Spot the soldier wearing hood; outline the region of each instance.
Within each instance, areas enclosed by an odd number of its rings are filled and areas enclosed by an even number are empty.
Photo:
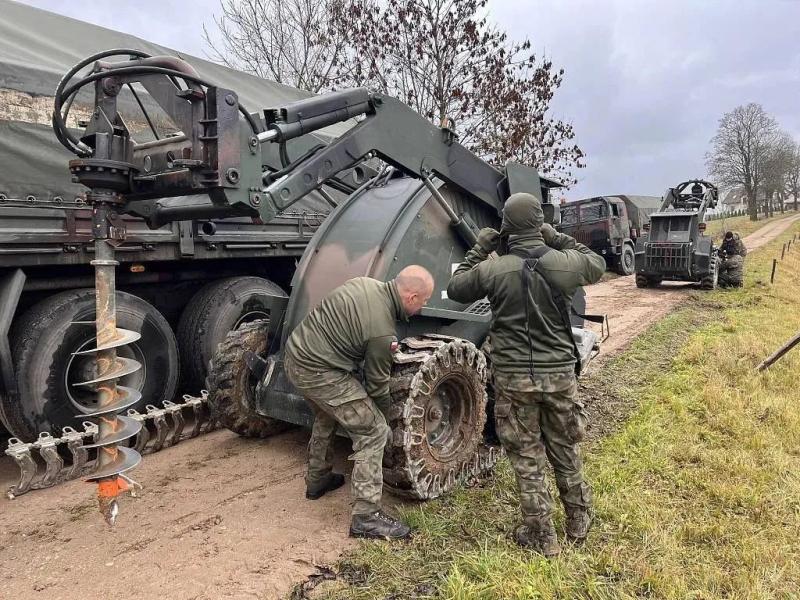
[[[718,275],[718,282],[721,287],[741,287],[743,283],[743,274],[744,258],[747,254],[747,250],[738,232],[727,231],[724,236],[718,255],[720,259],[720,265]]]
[[[585,433],[585,416],[582,404],[576,398],[576,353],[571,330],[564,320],[563,309],[570,304],[577,287],[597,282],[605,270],[604,259],[570,237],[545,224],[540,201],[526,192],[510,196],[504,207],[501,232],[488,228],[481,230],[477,242],[454,273],[447,290],[449,298],[466,303],[487,297],[491,304],[493,315],[490,336],[496,393],[495,406],[496,431],[516,473],[520,495],[523,523],[513,533],[517,543],[549,557],[561,553],[552,517],[553,505],[545,479],[546,458],[550,459],[566,515],[565,535],[572,541],[584,541],[591,523],[591,490],[583,477],[578,445]],[[501,246],[501,237],[505,247],[498,258],[489,256]],[[538,262],[538,268],[525,273],[532,260]]]

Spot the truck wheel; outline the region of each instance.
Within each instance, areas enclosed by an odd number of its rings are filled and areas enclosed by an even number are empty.
[[[658,276],[654,276],[648,277],[644,275],[636,274],[636,285],[640,288],[657,287],[662,283],[662,278]]]
[[[197,390],[203,386],[209,361],[215,355],[218,345],[222,342],[229,331],[236,329],[245,323],[269,318],[269,304],[264,297],[269,294],[285,296],[285,292],[273,282],[262,278],[249,276],[242,276],[223,279],[209,283],[199,290],[193,297],[182,313],[177,330],[178,345],[180,350],[183,367],[183,384],[190,390]]]
[[[244,437],[264,438],[288,429],[290,424],[274,419],[261,416],[256,412],[254,391],[258,382],[247,364],[245,356],[248,351],[258,356],[265,356],[268,347],[266,331],[268,326],[268,320],[258,320],[246,324],[228,333],[210,363],[206,382],[209,393],[209,405],[212,416],[228,429]]]
[[[622,252],[616,261],[615,269],[618,274],[626,276],[633,274],[635,270],[635,255],[633,247],[625,243],[623,246]]]
[[[386,415],[392,430],[392,439],[384,453],[384,482],[393,494],[425,500],[435,498],[455,487],[459,482],[492,468],[500,454],[499,449],[487,447],[482,443],[486,418],[486,360],[482,352],[468,341],[449,337],[428,335],[403,340],[396,355],[391,384],[392,404]]]
[[[719,261],[712,257],[712,262],[711,271],[702,278],[700,283],[701,289],[710,290],[716,289],[718,285]]]
[[[92,288],[59,293],[35,305],[14,322],[10,337],[18,388],[16,398],[1,398],[13,434],[23,440],[33,441],[42,430],[58,436],[64,426],[75,426],[81,424],[76,416],[95,407],[96,395],[91,388],[73,385],[78,382],[92,379],[94,370],[94,355],[73,355],[77,351],[90,348],[96,343],[94,326],[75,323],[82,321],[92,321],[95,317],[95,293]],[[167,321],[153,306],[140,298],[124,292],[116,292],[117,326],[141,333],[141,340],[117,349],[118,355],[137,360],[143,366],[140,370],[118,380],[121,384],[142,391],[142,400],[132,408],[143,411],[146,404],[162,405],[163,401],[174,399],[179,372],[179,359],[175,337]]]

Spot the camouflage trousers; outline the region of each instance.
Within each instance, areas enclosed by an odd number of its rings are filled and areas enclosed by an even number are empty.
[[[743,279],[743,274],[744,258],[738,255],[734,255],[728,257],[720,263],[718,278],[718,284],[723,287],[734,286],[741,286]]]
[[[496,390],[495,415],[497,433],[514,469],[519,490],[523,520],[526,525],[535,526],[553,515],[552,499],[545,478],[546,459],[552,464],[561,500],[566,510],[591,508],[592,499],[591,489],[584,479],[578,444],[585,436],[586,418],[583,406],[575,397],[577,384],[574,374],[570,373],[543,373],[532,378],[526,374],[509,374],[495,373],[495,386]]]
[[[308,468],[306,476],[306,483],[317,482],[331,472],[333,443],[338,425],[351,438],[354,452],[347,459],[354,462],[351,479],[351,492],[353,500],[353,514],[370,514],[380,509],[383,484],[382,464],[384,449],[391,431],[383,415],[358,381],[351,374],[341,371],[312,371],[299,366],[288,354],[285,363],[286,374],[292,383],[310,404],[315,413],[315,417],[308,449]]]

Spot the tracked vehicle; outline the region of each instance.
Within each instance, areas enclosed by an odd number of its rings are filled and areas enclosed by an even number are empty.
[[[241,105],[235,91],[204,81],[187,63],[171,57],[152,57],[136,51],[114,50],[88,57],[69,72],[55,94],[54,131],[62,144],[79,157],[68,164],[75,178],[90,189],[86,196],[93,209],[97,305],[93,323],[98,332],[98,366],[91,381],[99,390],[95,416],[102,416],[91,445],[98,447],[92,479],[110,481],[134,467],[139,455],[128,445],[143,431],[119,413],[139,400],[129,387],[116,385],[121,373],[136,369],[135,360],[115,354],[135,336],[114,324],[114,250],[127,236],[120,214],[139,216],[154,227],[175,221],[227,216],[249,217],[270,224],[311,192],[321,193],[333,209],[312,236],[292,275],[290,286],[262,290],[263,318],[231,331],[210,363],[209,400],[215,419],[243,436],[267,437],[289,424],[310,425],[314,416],[283,373],[283,344],[294,327],[330,291],[351,277],[368,276],[387,281],[408,263],[423,264],[435,277],[437,288],[428,306],[416,317],[397,326],[401,349],[396,353],[387,418],[394,432],[385,460],[386,484],[399,494],[424,499],[439,496],[465,478],[491,468],[499,452],[484,443],[490,356],[481,351],[492,315],[486,300],[466,306],[448,299],[445,290],[453,267],[473,244],[479,227],[499,226],[501,206],[510,194],[524,190],[541,198],[549,221],[555,219],[555,207],[548,202],[548,190],[556,184],[528,167],[509,162],[502,171],[486,163],[460,145],[451,127],[435,127],[398,100],[362,89],[345,90],[265,109],[260,115]],[[174,124],[175,132],[152,142],[136,143],[116,103],[121,89],[128,84],[141,86]],[[94,114],[80,135],[66,126],[71,99],[88,85],[95,91]],[[340,122],[353,125],[326,144],[308,144],[304,152],[289,157],[288,143]],[[588,360],[597,343],[592,332],[577,330],[582,357]],[[342,189],[345,178],[359,187],[338,200],[324,186]]]
[[[651,214],[646,234],[636,242],[636,285],[641,288],[658,286],[663,280],[696,282],[704,289],[713,289],[717,287],[718,265],[713,239],[705,234],[705,211],[716,206],[718,199],[718,190],[712,183],[701,180],[690,180],[668,189],[664,195],[659,210]]]

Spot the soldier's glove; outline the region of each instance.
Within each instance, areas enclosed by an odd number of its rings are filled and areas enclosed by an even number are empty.
[[[545,223],[540,227],[540,232],[544,240],[545,244],[551,245],[557,236],[557,231],[549,223]]]
[[[492,228],[488,227],[480,230],[477,237],[476,244],[482,248],[487,254],[494,251],[498,248],[500,241],[500,236],[499,232]]]

